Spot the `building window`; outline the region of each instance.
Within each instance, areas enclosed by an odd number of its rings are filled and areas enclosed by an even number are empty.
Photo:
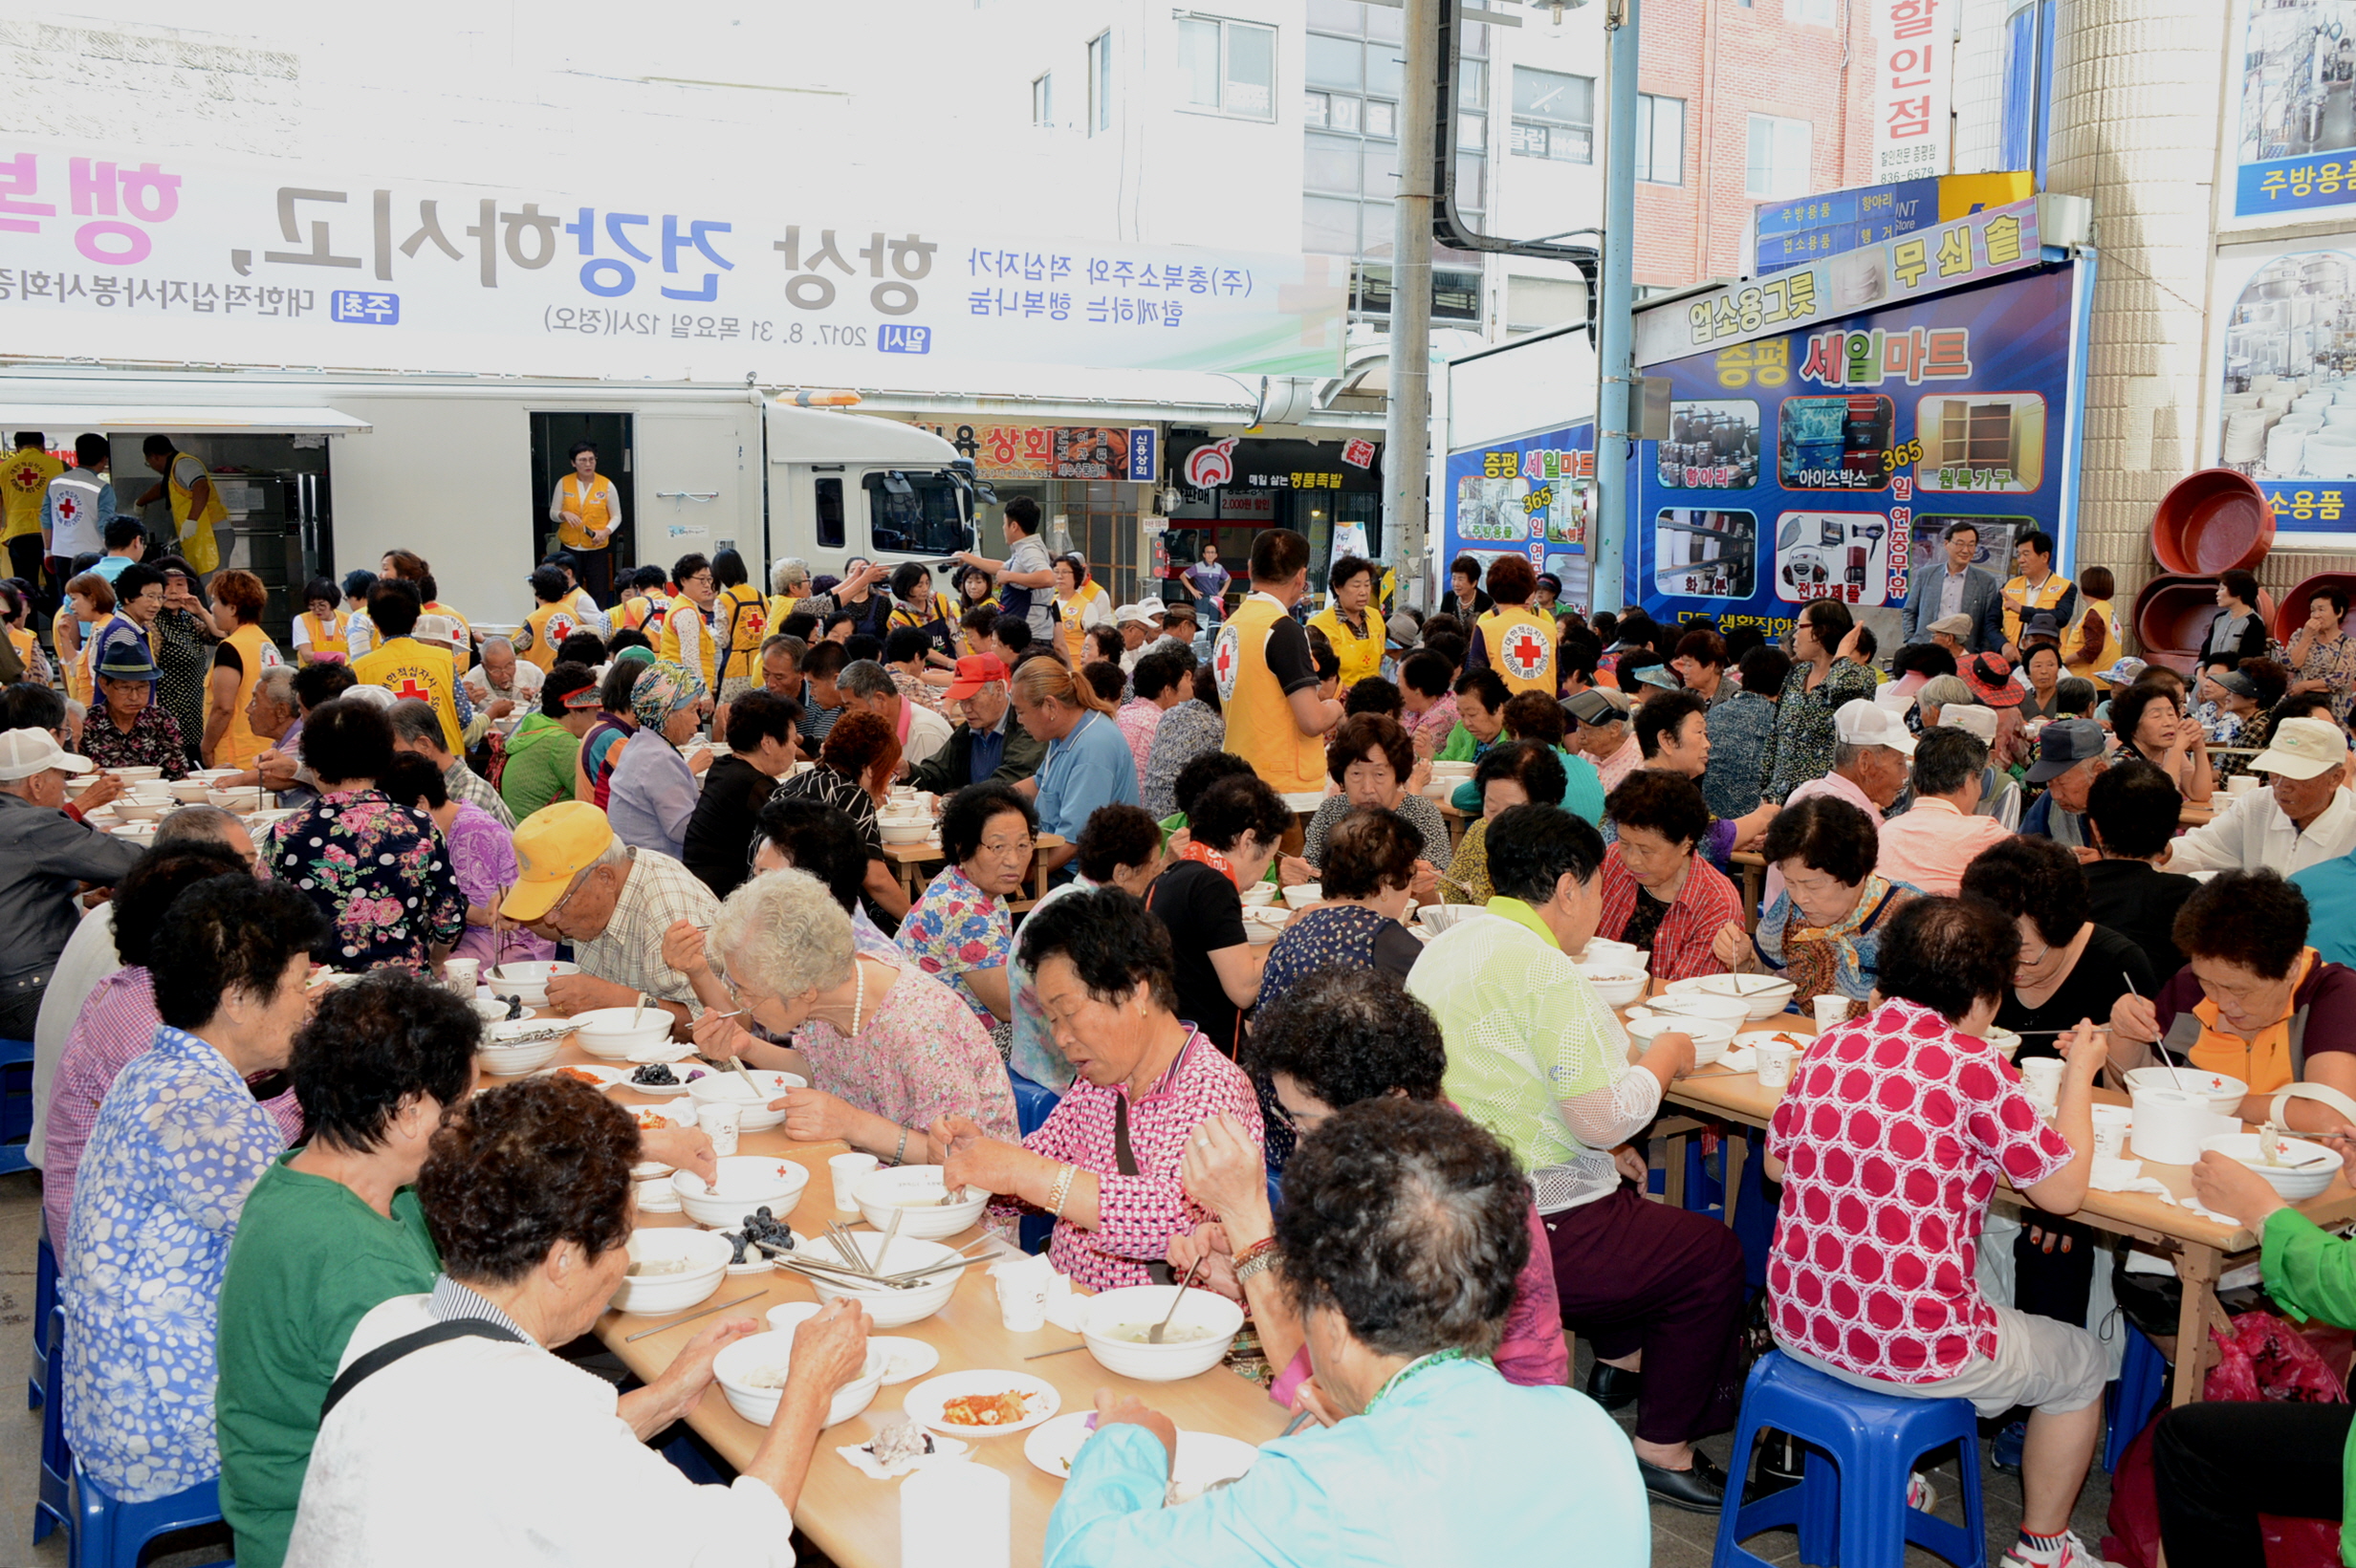
[[[1042,74],[1032,81],[1031,90],[1032,123],[1039,127],[1051,127],[1053,123],[1052,74]]]
[[[1351,307],[1354,316],[1388,315],[1399,157],[1397,118],[1404,73],[1400,10],[1353,0],[1307,0],[1308,32],[1303,44],[1305,148],[1303,185],[1303,250],[1355,258]],[[1464,57],[1455,93],[1459,144],[1456,177],[1456,207],[1469,221],[1477,222],[1486,204],[1487,27],[1468,23],[1460,39]],[[1463,265],[1434,273],[1434,317],[1477,323],[1483,312],[1479,257],[1437,257]]]
[[[1684,100],[1650,95],[1639,95],[1635,158],[1635,178],[1642,182],[1682,185],[1684,147]]]
[[[1837,24],[1837,0],[1785,0],[1784,13],[1786,22],[1830,28]]]
[[[1089,98],[1087,126],[1090,134],[1109,131],[1112,124],[1110,107],[1112,85],[1112,39],[1109,31],[1092,39],[1088,46],[1088,85]]]
[[[1513,69],[1514,98],[1510,150],[1512,155],[1584,163],[1592,162],[1594,82],[1592,78],[1517,66]]]
[[[1188,108],[1236,118],[1264,120],[1274,120],[1275,29],[1222,19],[1187,16],[1179,18],[1177,57],[1183,101]]]
[[[1808,193],[1812,142],[1812,122],[1754,114],[1748,118],[1748,134],[1745,194],[1754,198],[1776,200]]]

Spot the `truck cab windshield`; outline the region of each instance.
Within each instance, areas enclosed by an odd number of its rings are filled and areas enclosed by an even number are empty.
[[[902,471],[866,473],[862,483],[868,496],[872,545],[876,551],[944,556],[970,547],[961,489],[946,471]]]

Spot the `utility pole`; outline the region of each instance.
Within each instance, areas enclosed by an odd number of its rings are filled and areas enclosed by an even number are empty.
[[[1430,154],[1435,137],[1441,7],[1457,5],[1457,0],[1403,0],[1405,58],[1399,132],[1400,170],[1395,213],[1385,458],[1385,512],[1406,605],[1423,609],[1428,562],[1428,510],[1430,433],[1429,342],[1434,163]]]
[[[1596,459],[1596,510],[1592,546],[1591,608],[1616,611],[1624,607],[1626,542],[1633,524],[1629,458],[1641,416],[1632,356],[1632,272],[1640,0],[1608,0],[1605,23],[1608,36],[1606,161],[1603,250],[1597,319],[1598,375]]]

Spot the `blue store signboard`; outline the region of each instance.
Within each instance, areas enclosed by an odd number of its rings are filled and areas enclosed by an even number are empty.
[[[1780,636],[1805,602],[1830,597],[1862,609],[1904,604],[1910,568],[1935,560],[1938,534],[1958,516],[1979,525],[1979,563],[2008,577],[2013,536],[2034,527],[2061,538],[2070,491],[2068,421],[2077,273],[2062,264],[1646,367],[1671,381],[1670,439],[1639,444],[1631,522],[1629,599],[1665,622],[1709,613],[1724,627],[1750,624]]]
[[[1564,585],[1560,602],[1583,612],[1588,608],[1591,551],[1582,496],[1594,466],[1594,425],[1590,420],[1571,425],[1452,452],[1448,459],[1442,574],[1450,561],[1468,554],[1485,562],[1508,555],[1524,556],[1541,571],[1555,574]]]

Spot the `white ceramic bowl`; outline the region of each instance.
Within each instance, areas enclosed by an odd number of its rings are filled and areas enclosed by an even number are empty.
[[[714,1072],[689,1081],[686,1092],[694,1104],[731,1103],[741,1107],[740,1126],[743,1131],[760,1131],[779,1125],[785,1118],[784,1110],[768,1108],[771,1100],[780,1098],[787,1088],[807,1088],[807,1081],[799,1076],[774,1070],[747,1069],[753,1080],[765,1090],[759,1097],[732,1071]]]
[[[1485,913],[1485,906],[1474,904],[1420,905],[1415,914],[1418,923],[1436,932],[1444,932],[1460,922]]]
[[[982,1188],[964,1187],[962,1201],[944,1207],[937,1201],[947,1193],[940,1165],[907,1165],[876,1170],[862,1178],[854,1187],[855,1202],[865,1220],[880,1230],[886,1229],[895,1213],[899,1215],[899,1233],[925,1239],[939,1239],[959,1233],[976,1224],[991,1196]]]
[[[1298,910],[1322,900],[1324,896],[1320,882],[1309,882],[1282,889],[1282,896],[1286,904],[1295,910]]]
[[[1246,927],[1248,943],[1254,946],[1271,945],[1280,936],[1291,914],[1291,910],[1265,906],[1247,906],[1243,912],[1243,922]]]
[[[481,976],[483,984],[497,994],[518,996],[528,1008],[548,1006],[547,983],[554,977],[580,973],[578,966],[571,963],[549,961],[506,962]]]
[[[136,783],[159,780],[161,776],[161,768],[153,766],[129,766],[104,770],[111,773],[127,786]]]
[[[117,797],[111,808],[120,822],[156,822],[169,808],[169,803],[163,804],[125,794]]]
[[[884,843],[895,845],[911,845],[927,841],[933,831],[933,824],[922,817],[913,816],[902,817],[879,817],[878,826]]]
[[[177,802],[190,804],[207,803],[209,788],[207,781],[190,777],[170,783],[168,787],[172,798]]]
[[[478,998],[471,1004],[486,1027],[509,1020],[507,1004],[493,1000]]]
[[[798,1162],[772,1157],[737,1155],[718,1160],[718,1186],[709,1187],[694,1171],[677,1171],[670,1180],[687,1215],[699,1224],[714,1228],[731,1228],[740,1225],[744,1216],[766,1205],[776,1218],[784,1220],[797,1202],[810,1178],[807,1168]]]
[[[1581,963],[1578,967],[1605,1004],[1616,1009],[1631,1005],[1642,997],[1650,978],[1642,969],[1625,969],[1615,966],[1598,967]]]
[[[1270,906],[1276,903],[1279,895],[1278,884],[1264,880],[1239,891],[1239,900],[1245,906]]]
[[[1284,793],[1281,797],[1287,807],[1298,815],[1309,815],[1319,811],[1325,797],[1325,791],[1308,791]]]
[[[949,1301],[964,1273],[953,1269],[930,1276],[905,1290],[892,1288],[852,1289],[813,1277],[811,1283],[821,1301],[844,1296],[857,1301],[868,1312],[877,1327],[900,1327],[930,1317]],[[903,1271],[954,1258],[956,1251],[941,1243],[902,1233],[893,1237],[882,1260],[884,1272]],[[829,1238],[816,1238],[807,1246],[818,1260],[849,1261]],[[882,1236],[862,1234],[860,1243],[866,1256],[873,1260]]]
[[[216,807],[241,816],[265,808],[267,793],[260,790],[241,788],[233,791],[208,790],[206,795],[207,802]]]
[[[1689,982],[1672,982],[1664,994],[1655,998],[1648,1004],[1655,1012],[1682,1017],[1712,1020],[1728,1025],[1730,1034],[1754,1020],[1750,1003],[1728,996],[1718,996],[1685,989]]]
[[[1625,1024],[1629,1036],[1647,1048],[1660,1033],[1684,1033],[1695,1042],[1695,1067],[1713,1065],[1732,1044],[1738,1022],[1697,1015],[1682,1015],[1641,1010],[1629,1014]]]
[[[540,1021],[525,1019],[489,1025],[476,1054],[482,1071],[504,1078],[529,1074],[549,1063],[563,1046],[562,1036],[513,1043],[506,1043],[514,1034],[546,1026]]]
[[[1477,769],[1477,762],[1433,760],[1430,765],[1430,775],[1434,780],[1445,779],[1462,781],[1472,777]]]
[[[2008,1061],[2015,1060],[2022,1039],[2017,1033],[1991,1026],[1981,1037]]]
[[[1147,1330],[1171,1311],[1173,1286],[1135,1286],[1105,1291],[1088,1300],[1080,1333],[1091,1356],[1109,1372],[1148,1382],[1173,1382],[1207,1371],[1220,1363],[1245,1318],[1240,1305],[1207,1290],[1188,1289],[1172,1319],[1171,1330],[1200,1333],[1200,1338],[1167,1340],[1158,1346],[1115,1337],[1116,1330]]]
[[[1673,995],[1694,994],[1738,1001],[1746,1005],[1746,1021],[1760,1022],[1787,1011],[1797,989],[1792,982],[1771,976],[1714,974],[1692,977],[1672,983],[1669,990]]]
[[[2192,1067],[2171,1068],[2164,1065],[2155,1065],[2130,1071],[2125,1075],[2130,1092],[2139,1089],[2181,1090],[2201,1095],[2209,1100],[2212,1109],[2224,1114],[2236,1115],[2241,1102],[2248,1093],[2248,1085],[2239,1079]]]
[[[2288,1137],[2282,1139],[2281,1165],[2270,1166],[2260,1163],[2258,1133],[2232,1133],[2204,1139],[2200,1146],[2204,1152],[2216,1152],[2248,1165],[2269,1183],[2282,1198],[2296,1201],[2315,1197],[2328,1187],[2344,1163],[2340,1155],[2322,1144]]]
[[[1575,956],[1578,962],[1591,964],[1607,962],[1631,966],[1635,965],[1640,955],[1646,950],[1629,944],[1598,936],[1591,938],[1581,953]]]
[[[130,821],[117,824],[108,830],[112,836],[143,845],[152,841],[160,824],[153,821]]]
[[[670,1037],[673,1022],[670,1013],[650,1003],[642,1011],[634,1007],[596,1009],[572,1015],[571,1021],[583,1050],[592,1056],[612,1059],[626,1059],[634,1050],[653,1046]],[[635,1013],[640,1020],[634,1027],[631,1021]]]
[[[648,1275],[625,1275],[608,1304],[617,1311],[642,1315],[660,1315],[687,1310],[709,1298],[722,1279],[733,1247],[717,1232],[674,1227],[633,1230],[627,1245],[632,1264],[685,1262],[686,1272]]]
[[[782,1373],[791,1363],[794,1334],[789,1330],[769,1330],[728,1344],[713,1358],[713,1374],[731,1406],[746,1421],[766,1428],[773,1420],[782,1394]],[[881,1385],[884,1356],[870,1346],[860,1375],[837,1390],[831,1399],[824,1424],[830,1426],[854,1418],[868,1408]],[[775,1386],[756,1386],[744,1381],[749,1377],[765,1377],[776,1375]]]

